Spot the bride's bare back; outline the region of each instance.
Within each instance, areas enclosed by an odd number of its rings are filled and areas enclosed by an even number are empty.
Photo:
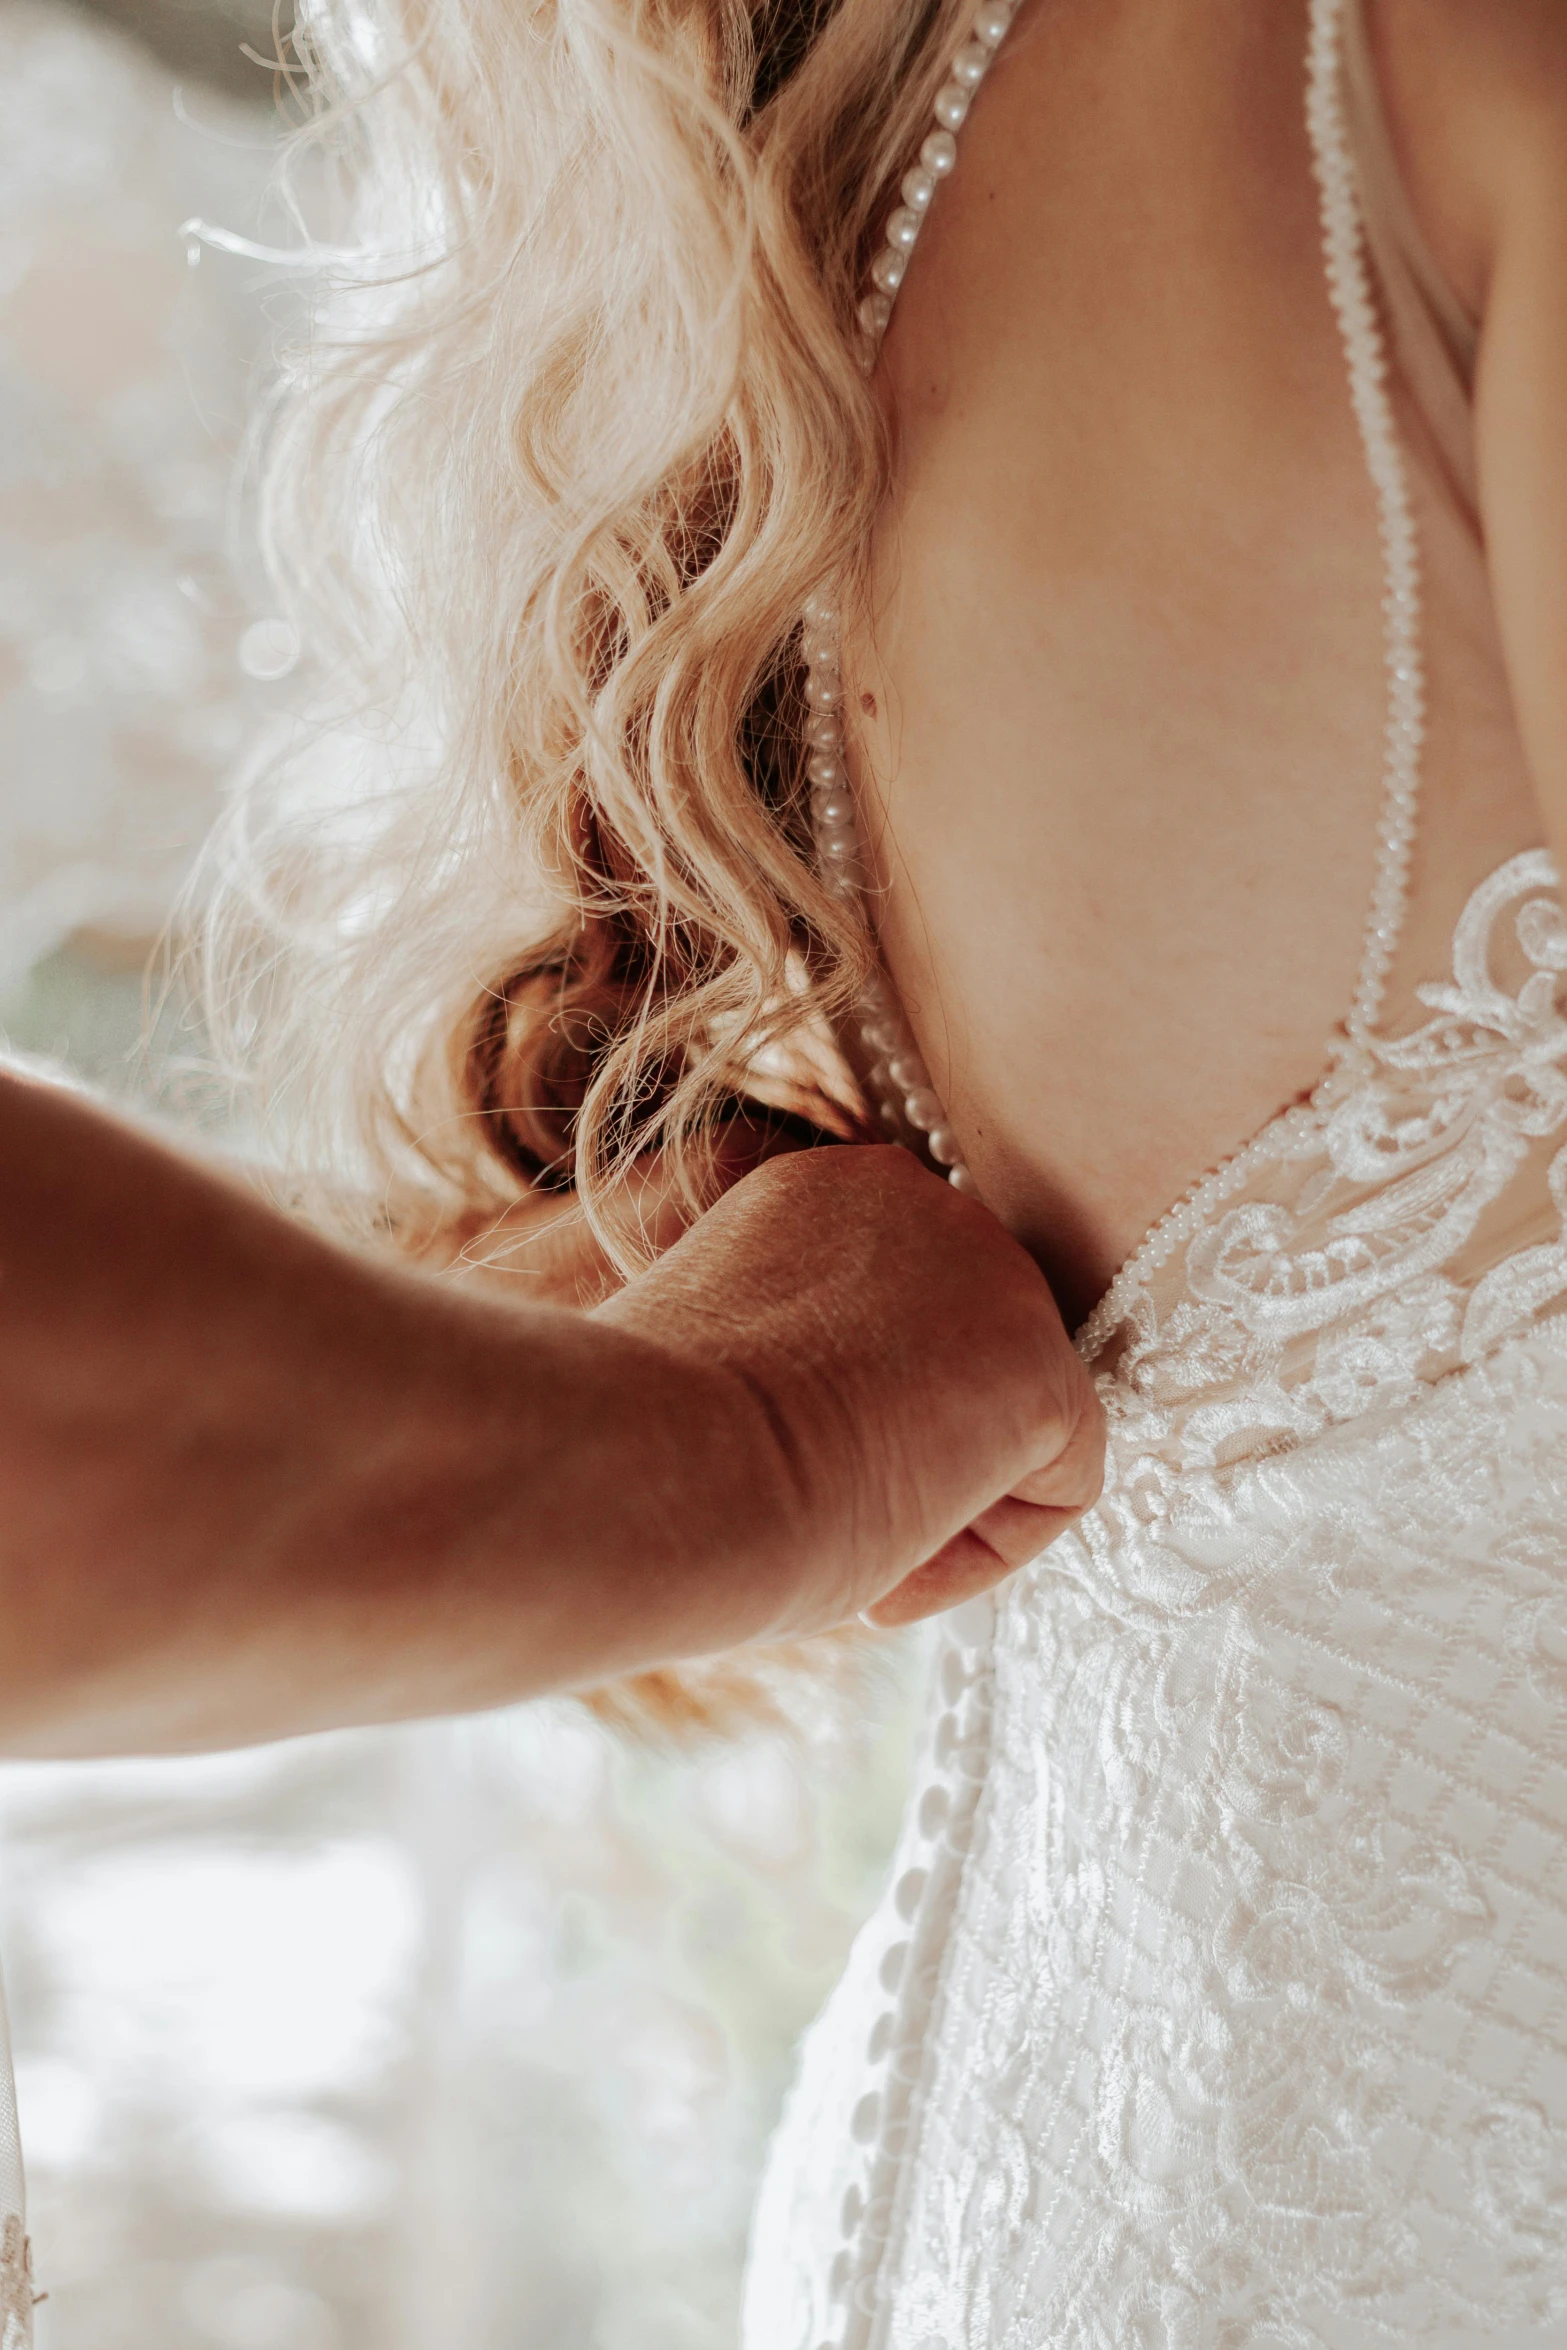
[[[1317,209],[1300,96],[1306,20],[1302,1],[1034,0],[964,128],[960,168],[942,191],[902,292],[881,365],[899,442],[898,488],[876,545],[870,610],[851,619],[845,674],[863,793],[880,797],[885,954],[981,1188],[1049,1272],[1069,1317],[1083,1314],[1146,1227],[1193,1180],[1315,1080],[1352,996],[1375,854],[1384,702],[1377,523],[1322,277]],[[1476,546],[1429,472],[1415,465],[1433,695],[1413,902],[1388,1009],[1436,970],[1465,897],[1504,857],[1547,833],[1512,716],[1516,698],[1549,752],[1550,646],[1502,649]],[[1424,39],[1478,40],[1504,86],[1522,44],[1567,56],[1543,0],[1503,8],[1513,42],[1475,31],[1479,0],[1422,7],[1398,0],[1373,15],[1386,98],[1417,205],[1424,161],[1464,146],[1442,109],[1450,86],[1418,68]],[[1423,224],[1465,304],[1484,305],[1482,241],[1456,196]],[[1553,527],[1538,481],[1525,501],[1495,461],[1490,483],[1507,544]],[[1553,526],[1567,548],[1567,495]]]

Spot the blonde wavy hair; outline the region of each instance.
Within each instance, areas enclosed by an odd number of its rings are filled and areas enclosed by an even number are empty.
[[[805,809],[799,615],[822,580],[856,573],[889,478],[888,428],[861,367],[856,309],[891,188],[912,159],[973,0],[656,0],[384,0],[313,0],[285,62],[305,105],[289,179],[318,270],[312,329],[281,373],[259,431],[262,538],[279,594],[313,657],[316,706],[240,787],[204,878],[203,988],[213,1033],[296,1202],[338,1225],[452,1262],[479,1253],[531,1195],[564,1191],[611,1267],[631,1272],[652,1248],[638,1176],[656,1152],[658,1196],[695,1213],[713,1194],[726,1122],[739,1103],[789,1110],[848,1140],[865,1130],[856,1082],[834,1043],[872,962],[865,924],[815,876]],[[841,1642],[800,1674],[786,1655],[643,1676],[591,1701],[611,1717],[674,1731],[799,1712],[853,1667]]]
[[[712,1195],[717,1137],[738,1099],[791,1108],[847,1138],[864,1113],[834,1042],[871,960],[864,924],[814,874],[802,778],[799,614],[810,591],[858,566],[889,475],[888,429],[860,365],[856,306],[889,190],[909,162],[972,4],[965,0],[617,0],[312,1],[288,61],[307,98],[290,177],[314,235],[328,210],[312,330],[283,369],[261,426],[261,526],[276,587],[312,654],[319,699],[303,738],[256,764],[219,839],[207,880],[204,989],[217,1039],[259,1109],[295,1190],[325,1214],[426,1247],[431,1231],[478,1233],[530,1189],[570,1188],[612,1262],[630,1271],[648,1252],[632,1171],[658,1151],[661,1189],[694,1212]]]

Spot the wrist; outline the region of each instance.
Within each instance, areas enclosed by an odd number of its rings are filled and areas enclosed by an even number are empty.
[[[588,1319],[602,1341],[602,1403],[575,1498],[581,1571],[602,1595],[586,1628],[592,1652],[572,1681],[792,1635],[810,1609],[808,1588],[817,1551],[794,1435],[764,1387],[714,1349],[711,1358],[638,1326],[616,1299]],[[549,1641],[562,1650],[583,1644],[582,1580],[567,1575],[554,1587],[564,1602]]]

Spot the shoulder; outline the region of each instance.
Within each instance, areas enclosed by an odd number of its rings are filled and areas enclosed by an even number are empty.
[[[1414,208],[1438,260],[1458,294],[1480,316],[1498,254],[1518,216],[1567,197],[1567,0],[1363,0],[1389,121]]]

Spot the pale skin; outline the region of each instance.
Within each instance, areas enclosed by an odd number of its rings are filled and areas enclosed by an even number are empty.
[[[1303,106],[1304,0],[1102,0],[1091,8],[1029,7],[975,105],[902,289],[880,367],[899,457],[864,608],[849,616],[845,677],[862,798],[879,805],[883,949],[984,1194],[1045,1268],[1069,1322],[1082,1318],[1147,1227],[1189,1184],[1315,1083],[1353,993],[1377,817],[1383,695],[1375,518],[1323,281]],[[1453,922],[1470,890],[1508,854],[1544,839],[1567,853],[1567,11],[1558,0],[1376,0],[1369,13],[1391,127],[1427,241],[1482,333],[1477,428],[1495,622],[1448,597],[1439,537],[1427,564],[1433,717],[1413,907],[1388,1011],[1442,967]]]

